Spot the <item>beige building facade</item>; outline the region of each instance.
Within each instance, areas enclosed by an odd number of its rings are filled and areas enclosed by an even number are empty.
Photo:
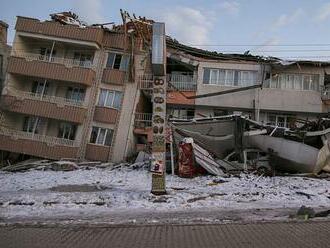
[[[92,26],[82,27],[71,25],[64,25],[54,21],[45,21],[24,17],[17,17],[16,32],[12,50],[10,54],[2,92],[1,105],[3,116],[0,125],[0,149],[4,159],[32,156],[53,159],[71,158],[79,160],[122,161],[142,150],[149,151],[152,143],[152,78],[150,46],[145,46],[141,40],[134,32],[129,34],[120,29],[115,30]],[[248,115],[255,120],[274,125],[290,127],[296,119],[311,120],[329,113],[330,95],[329,80],[327,74],[328,64],[315,62],[293,62],[285,66],[279,61],[269,60],[250,55],[236,55],[216,54],[183,45],[168,38],[167,43],[167,117],[188,119],[222,115],[237,112]],[[249,86],[263,83],[263,87],[219,96],[192,99],[188,97]]]

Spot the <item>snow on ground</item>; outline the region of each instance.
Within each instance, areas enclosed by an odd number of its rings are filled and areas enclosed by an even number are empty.
[[[303,205],[313,207],[330,208],[330,181],[326,180],[297,177],[279,177],[269,178],[243,174],[239,177],[223,178],[227,182],[219,183],[213,183],[220,177],[210,176],[197,177],[192,179],[186,179],[176,176],[166,175],[166,182],[168,195],[157,197],[150,194],[151,184],[151,175],[147,170],[141,169],[134,170],[126,168],[112,170],[108,169],[93,168],[89,170],[79,170],[67,172],[59,171],[43,171],[33,170],[22,173],[14,173],[0,172],[0,219],[21,218],[32,218],[52,216],[91,216],[109,212],[124,211],[172,211],[207,209],[227,209],[238,210],[270,208],[297,208]],[[57,189],[53,187],[63,186]]]

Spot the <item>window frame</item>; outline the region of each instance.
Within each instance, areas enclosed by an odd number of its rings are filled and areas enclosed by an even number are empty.
[[[265,85],[264,87],[266,88],[275,89],[287,90],[302,91],[314,91],[318,92],[320,88],[320,79],[319,81],[320,76],[321,75],[317,74],[295,73],[273,73],[275,74],[271,74],[270,81],[269,85]],[[282,83],[281,79],[285,80]],[[276,78],[276,81],[273,79]],[[276,77],[274,76],[277,75]]]
[[[101,88],[100,91],[99,95],[98,100],[97,106],[111,108],[119,110],[120,109],[122,104],[123,92],[114,90],[112,90]],[[103,104],[100,104],[100,98],[102,94],[102,92],[105,92],[105,96]],[[106,103],[108,103],[108,99],[110,94],[112,94],[112,97],[110,106]],[[120,101],[118,105],[117,104],[115,105],[116,96],[119,96]]]
[[[112,146],[114,131],[113,129],[100,127],[94,126],[92,126],[92,128],[90,136],[89,143],[97,145],[107,146],[111,147]],[[97,129],[95,140],[95,142],[92,142],[92,138],[93,130],[94,130]],[[104,132],[103,140],[101,142],[100,138],[100,134],[103,130]],[[107,141],[110,136],[110,144],[107,144]]]
[[[75,124],[67,122],[60,122],[59,124],[58,131],[58,135],[57,137],[62,139],[71,140],[75,140],[76,132],[77,128]],[[62,128],[63,130],[62,135],[60,135],[61,131]],[[71,137],[72,134],[72,139]],[[67,132],[68,131],[70,132]]]
[[[107,53],[109,54],[108,55],[106,63],[106,68],[112,69],[113,70],[128,71],[130,59],[130,57],[128,54],[111,51]],[[118,56],[120,56],[119,66],[118,68],[114,68],[116,63],[117,57]],[[111,65],[109,62],[109,57],[110,59],[112,55],[113,57]],[[125,62],[126,59],[126,64]],[[117,63],[118,65],[118,60]]]
[[[257,83],[255,79],[259,78],[258,77],[258,71],[254,70],[237,70],[233,69],[215,68],[204,67],[203,70],[203,82],[201,82],[205,85],[214,85],[232,87],[245,87],[253,85]],[[243,82],[243,75],[245,76],[245,80]],[[221,76],[224,75],[224,78]]]

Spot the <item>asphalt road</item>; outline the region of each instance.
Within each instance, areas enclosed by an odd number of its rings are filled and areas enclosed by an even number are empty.
[[[165,247],[195,248],[222,247],[277,247],[315,247],[319,248],[330,247],[330,221],[311,221],[313,222],[267,223],[245,224],[221,224],[171,225],[167,224],[159,225],[138,225],[116,226],[26,226],[6,226],[0,227],[0,248],[21,247],[55,247],[59,248],[66,247],[75,248],[94,247],[128,247],[132,248]]]

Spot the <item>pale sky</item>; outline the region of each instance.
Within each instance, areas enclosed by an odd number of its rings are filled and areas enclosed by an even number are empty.
[[[188,45],[197,46],[204,49],[221,52],[236,52],[241,53],[249,49],[253,54],[270,55],[286,58],[293,58],[319,60],[330,60],[330,1],[318,0],[240,0],[233,1],[225,0],[168,0],[164,1],[148,0],[143,1],[133,0],[43,0],[11,0],[1,2],[0,19],[10,24],[9,39],[11,45],[14,34],[14,27],[17,15],[39,18],[43,20],[48,19],[50,13],[70,10],[78,14],[82,20],[92,23],[112,22],[121,23],[119,8],[142,16],[166,23],[166,32],[179,41]]]

